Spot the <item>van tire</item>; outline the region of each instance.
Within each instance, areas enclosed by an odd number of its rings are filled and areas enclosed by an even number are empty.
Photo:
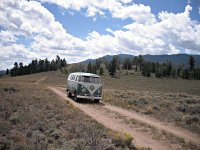
[[[67,97],[69,97],[69,99],[72,95],[68,89],[67,91]]]
[[[79,102],[79,97],[78,99],[76,93],[74,93],[74,101]]]
[[[100,100],[98,99],[94,99],[94,103],[99,103]]]

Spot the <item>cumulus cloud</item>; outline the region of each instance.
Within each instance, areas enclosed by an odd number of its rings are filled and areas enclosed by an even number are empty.
[[[86,13],[85,13],[87,17],[93,17],[97,15],[98,13],[100,16],[104,16],[105,14],[105,12],[103,11],[107,10],[111,13],[113,17],[123,19],[130,18],[140,23],[151,23],[155,22],[155,17],[151,12],[151,8],[148,6],[144,6],[143,4],[139,4],[139,5],[132,2],[132,0],[106,0],[96,1],[90,0],[80,1],[66,0],[68,1],[56,0],[39,0],[43,3],[48,3],[55,4],[66,9],[73,9],[78,11],[83,8],[86,9]]]
[[[151,8],[149,6],[145,6],[142,4],[138,4],[140,5],[133,4],[133,5],[121,7],[122,8],[117,9],[113,12],[113,16],[117,18],[121,18],[123,19],[130,18],[137,22],[137,23],[150,24],[154,23],[156,21],[155,17],[151,12]]]
[[[15,53],[14,48],[21,51],[17,51],[26,56],[29,60],[37,57],[34,56],[40,56],[38,58],[43,58],[47,57],[52,59],[55,57],[55,53],[60,55],[66,57],[71,53],[80,53],[82,47],[84,50],[83,41],[68,34],[61,24],[55,20],[54,16],[44,7],[38,2],[34,1],[29,2],[24,0],[20,1],[6,1],[8,0],[2,2],[2,5],[0,5],[0,13],[1,19],[0,26],[4,29],[0,32],[1,42],[1,49],[2,53],[1,58],[1,64],[4,59],[2,58],[4,53],[8,57],[13,58],[17,58],[13,56],[15,55],[18,57],[19,53]],[[16,40],[18,36],[28,37],[33,39],[33,42],[27,47],[22,47],[22,45],[18,45]],[[32,53],[37,53],[40,55],[35,55]],[[5,53],[10,49],[9,53]],[[22,57],[22,55],[19,56]]]
[[[92,41],[94,43],[98,43],[95,48],[101,47],[98,49],[107,50],[111,50],[114,54],[121,53],[127,53],[136,55],[141,54],[173,54],[180,53],[180,50],[187,50],[187,54],[190,50],[191,53],[195,52],[196,54],[200,54],[200,26],[199,22],[192,21],[190,17],[190,12],[193,8],[189,5],[187,5],[184,12],[175,14],[166,12],[162,12],[158,14],[158,21],[153,23],[149,24],[134,22],[130,24],[124,26],[124,30],[118,30],[114,31],[108,28],[107,27],[106,31],[113,34],[109,35],[101,35],[95,32],[89,35],[88,41]]]
[[[131,0],[110,0],[94,1],[90,0],[80,1],[74,1],[70,0],[66,1],[59,0],[40,0],[40,2],[23,0],[19,1],[3,0],[0,6],[0,25],[1,29],[0,34],[0,63],[1,69],[12,66],[15,61],[19,62],[20,61],[27,63],[31,61],[31,59],[42,58],[54,59],[57,54],[65,58],[70,62],[76,62],[91,58],[97,58],[109,54],[114,54],[127,53],[135,55],[144,54],[171,54],[178,53],[182,50],[185,50],[185,53],[191,53],[200,54],[200,23],[196,21],[191,20],[190,15],[192,9],[191,5],[187,5],[184,12],[175,14],[167,12],[160,12],[157,17],[151,13],[151,8],[148,6],[134,4]],[[65,10],[72,9],[79,11],[84,8],[87,17],[97,18],[96,14],[105,15],[105,10],[108,10],[114,18],[126,19],[131,17],[132,23],[126,25],[120,30],[114,30],[110,28],[105,29],[109,34],[103,34],[93,31],[86,36],[84,39],[80,39],[68,33],[67,29],[64,28],[60,22],[56,21],[52,13],[49,12],[45,7],[40,4],[47,2],[62,6]],[[31,41],[28,45],[18,42],[19,36],[31,39]]]

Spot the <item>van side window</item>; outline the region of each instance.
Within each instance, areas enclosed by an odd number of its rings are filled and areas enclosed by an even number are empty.
[[[74,75],[71,75],[70,80],[74,80]]]
[[[81,82],[81,76],[76,77],[79,79],[76,81]]]
[[[79,80],[79,76],[76,76],[75,82],[76,81],[78,81]]]

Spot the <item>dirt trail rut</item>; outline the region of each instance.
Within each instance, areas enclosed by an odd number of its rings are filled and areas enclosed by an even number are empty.
[[[38,85],[39,84],[48,78],[48,76],[46,76],[38,80],[34,83],[34,85]]]
[[[129,118],[134,119],[147,124],[155,128],[160,130],[164,130],[164,131],[172,134],[175,135],[180,138],[184,138],[186,142],[192,142],[198,145],[199,143],[200,145],[200,138],[196,135],[186,130],[182,129],[179,128],[171,125],[171,124],[160,122],[159,120],[135,113],[136,112],[126,110],[122,108],[114,106],[112,106],[108,104],[107,104],[103,107],[108,108],[108,109],[121,114]]]
[[[62,97],[63,99],[68,101],[73,105],[78,108],[97,121],[102,124],[106,127],[111,129],[115,131],[128,133],[132,135],[134,138],[134,144],[139,147],[149,147],[153,149],[154,150],[162,150],[177,149],[181,149],[180,145],[178,145],[175,143],[171,143],[168,141],[163,141],[154,139],[153,137],[150,133],[142,131],[137,128],[135,128],[128,123],[123,120],[119,115],[119,114],[123,116],[127,119],[134,119],[145,123],[149,125],[154,127],[159,130],[164,130],[170,133],[172,133],[178,136],[179,137],[184,138],[187,142],[191,141],[195,143],[197,145],[199,145],[199,137],[191,133],[174,127],[174,128],[166,124],[164,124],[156,120],[142,116],[133,112],[130,112],[124,109],[106,104],[102,103],[97,104],[77,103],[75,102],[71,99],[67,98],[63,88],[47,87],[49,88],[55,93]]]

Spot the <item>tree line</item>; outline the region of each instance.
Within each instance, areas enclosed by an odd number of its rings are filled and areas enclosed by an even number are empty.
[[[143,57],[140,55],[137,57],[132,58],[134,59],[127,58],[122,62],[120,58],[116,56],[114,56],[112,60],[109,62],[104,61],[100,60],[97,59],[94,63],[89,62],[88,66],[87,67],[87,72],[93,73],[97,73],[97,70],[100,75],[101,75],[105,72],[101,66],[101,63],[104,63],[109,74],[113,77],[116,75],[117,71],[121,69],[124,70],[133,70],[136,72],[140,72],[143,76],[150,77],[154,74],[156,78],[168,77],[177,78],[177,77],[185,79],[196,79],[200,80],[200,68],[195,68],[195,60],[193,56],[190,56],[188,60],[188,66],[190,67],[180,66],[175,66],[169,61],[163,62],[165,63],[151,62],[145,61]]]
[[[130,58],[126,58],[123,62],[118,56],[114,56],[110,62],[105,60],[99,59],[98,59],[94,62],[89,62],[86,68],[82,65],[77,65],[80,67],[75,66],[74,70],[72,67],[72,72],[76,71],[81,71],[102,75],[106,72],[108,72],[110,76],[114,77],[119,70],[133,70],[136,72],[140,73],[144,76],[148,77],[155,76],[156,78],[171,77],[175,78],[192,79],[196,79],[200,80],[200,68],[195,67],[195,60],[193,56],[190,56],[188,60],[188,66],[190,67],[180,66],[175,66],[169,61],[163,62],[165,63],[151,62],[145,61],[143,57],[140,54],[138,57]],[[62,71],[63,66],[66,74],[68,70],[66,68],[67,63],[65,59],[62,59],[57,55],[55,60],[49,61],[47,58],[43,60],[42,59],[38,60],[36,59],[27,65],[23,65],[22,61],[21,63],[14,62],[14,67],[10,70],[7,69],[6,74],[10,74],[12,76],[26,75],[40,72],[51,71],[56,71],[57,69],[61,69]],[[105,67],[101,67],[103,63]],[[106,70],[103,69],[105,68]]]
[[[55,60],[49,61],[47,58],[43,60],[42,59],[38,60],[37,59],[33,60],[32,61],[32,62],[27,65],[23,65],[23,63],[21,62],[19,63],[15,62],[13,68],[9,70],[10,69],[7,69],[6,74],[11,76],[15,76],[26,75],[36,73],[48,71],[56,71],[57,69],[61,69],[61,68],[66,66],[67,63],[65,59],[66,58],[62,59],[57,55]]]
[[[92,73],[97,74],[98,71],[98,74],[103,75],[104,71],[102,67],[101,66],[102,61],[97,59],[94,63],[89,62],[87,66],[87,71],[88,73]]]

